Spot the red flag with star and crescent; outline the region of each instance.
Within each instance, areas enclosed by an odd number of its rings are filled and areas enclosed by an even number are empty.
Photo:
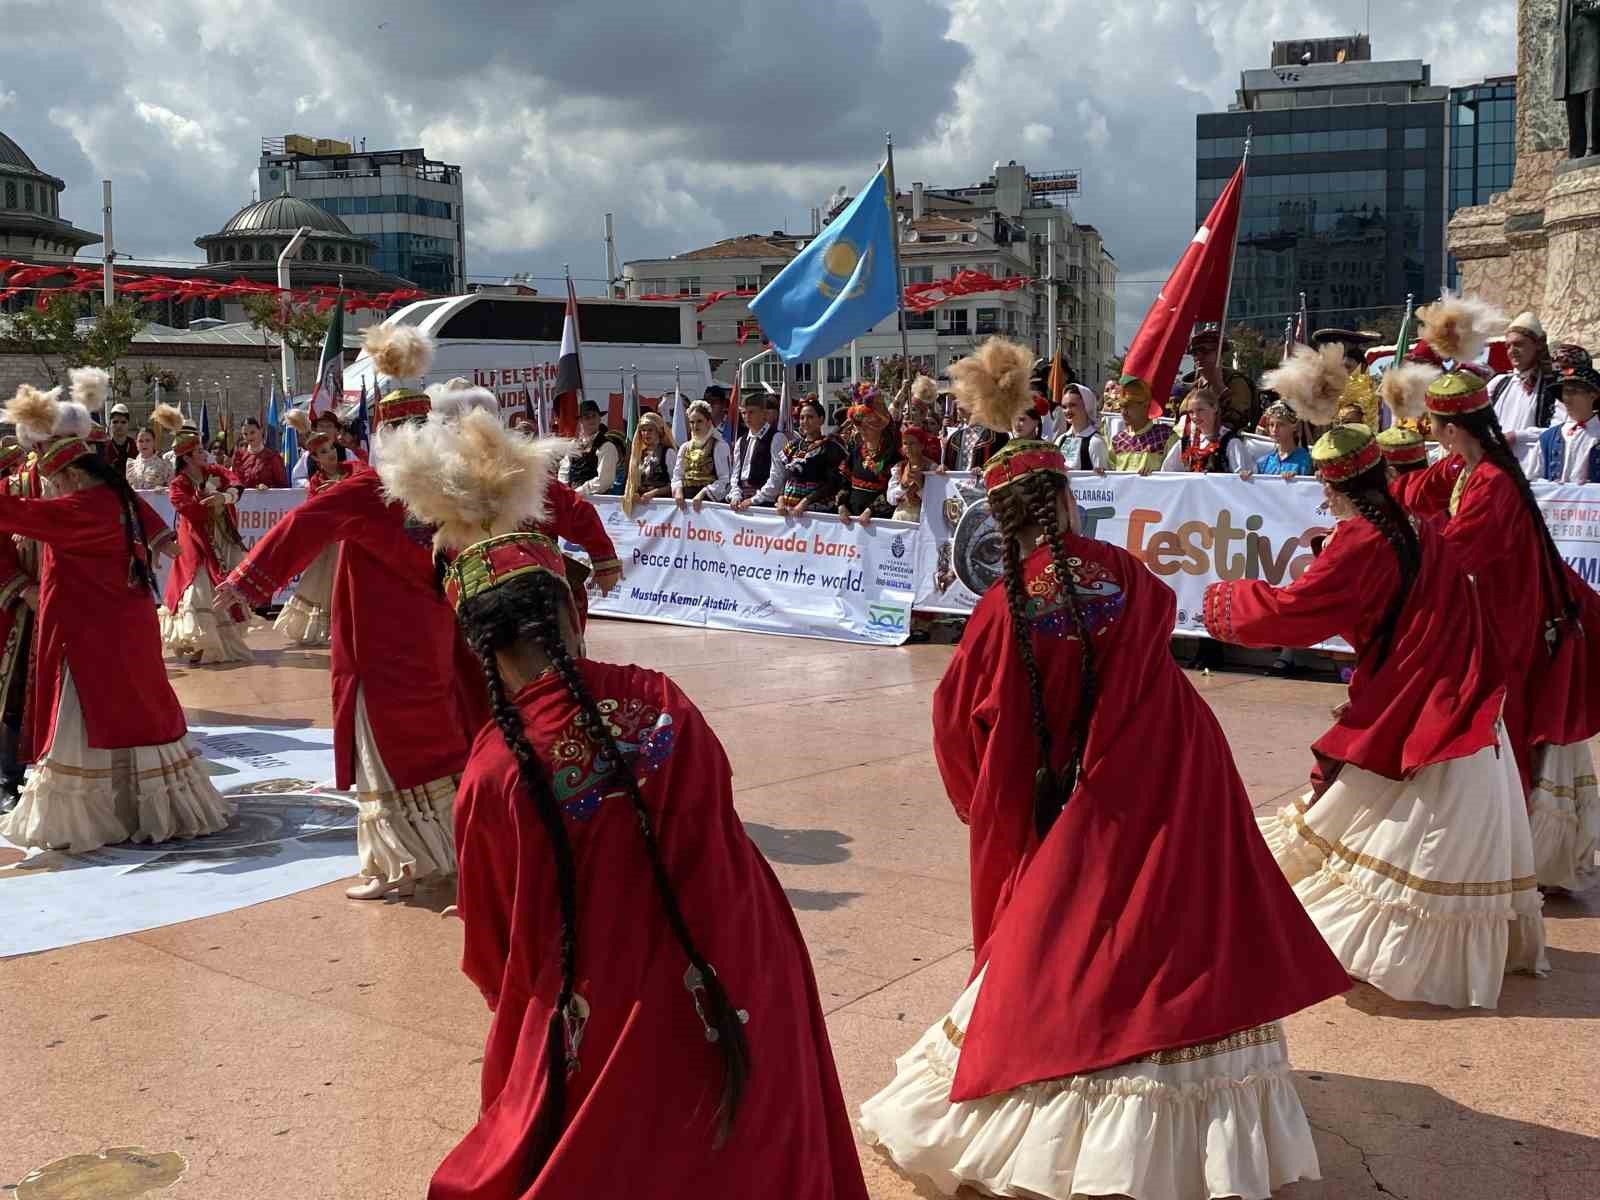
[[[1162,402],[1169,394],[1196,323],[1223,320],[1241,208],[1245,167],[1242,162],[1202,223],[1151,306],[1131,344],[1122,369],[1123,376],[1140,379],[1150,387],[1152,418],[1160,415]]]

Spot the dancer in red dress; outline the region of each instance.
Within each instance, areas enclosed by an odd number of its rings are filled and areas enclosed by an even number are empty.
[[[242,490],[229,472],[211,462],[197,432],[177,431],[173,446],[176,470],[167,492],[175,515],[180,556],[167,580],[161,616],[162,643],[167,652],[187,659],[191,665],[248,661],[254,657],[244,638],[250,612],[242,606],[217,604],[214,590],[244,557],[244,549],[233,512]],[[151,416],[155,424],[170,431],[180,430],[182,415],[173,407],[161,404]]]
[[[325,547],[301,573],[294,592],[275,620],[274,629],[295,645],[307,647],[324,645],[329,641],[331,625],[331,601],[334,575],[340,547],[335,543]],[[309,496],[315,496],[329,486],[349,477],[355,465],[331,432],[324,428],[313,428],[309,417],[300,409],[291,409],[285,416],[285,424],[295,430],[310,462],[306,485]]]
[[[282,455],[266,446],[260,421],[254,416],[245,416],[240,426],[241,443],[234,451],[231,466],[233,477],[240,486],[249,489],[286,489],[290,486],[286,467]]]
[[[438,1169],[428,1193],[432,1200],[530,1200],[570,1196],[751,1197],[864,1200],[866,1194],[805,946],[781,887],[738,821],[726,755],[698,710],[670,680],[656,672],[582,658],[563,558],[552,541],[535,532],[553,459],[548,449],[473,411],[458,424],[434,422],[384,443],[380,468],[392,493],[436,530],[448,595],[476,655],[495,719],[474,742],[456,809],[465,971],[494,1010],[484,1061],[481,1118]]]
[[[1138,560],[1117,546],[1081,537],[1062,453],[1047,443],[1013,439],[984,465],[984,478],[1005,548],[1005,577],[982,598],[934,699],[935,749],[952,805],[970,828],[974,974],[950,1011],[899,1062],[896,1078],[861,1108],[861,1128],[903,1168],[951,1195],[963,1186],[1004,1196],[1124,1195],[1146,1200],[1231,1195],[1261,1197],[1294,1179],[1318,1177],[1317,1155],[1290,1074],[1280,1018],[1346,989],[1350,982],[1271,860],[1220,726],[1168,652],[1177,598]],[[995,338],[951,368],[959,400],[985,426],[1004,429],[1027,403],[1032,351]],[[1140,738],[1141,723],[1161,735]]]
[[[1396,998],[1459,1007],[1495,1007],[1506,969],[1544,973],[1542,903],[1533,879],[1533,850],[1512,750],[1501,717],[1506,687],[1505,662],[1475,587],[1435,526],[1410,517],[1390,495],[1382,449],[1365,425],[1331,429],[1312,450],[1337,527],[1310,568],[1286,588],[1246,579],[1217,583],[1207,589],[1204,610],[1209,635],[1244,646],[1313,646],[1339,635],[1358,652],[1348,698],[1335,725],[1312,746],[1317,765],[1308,795],[1261,820],[1262,831],[1279,864],[1347,971]]]
[[[452,613],[438,593],[426,531],[408,524],[403,507],[386,499],[378,475],[366,465],[353,465],[343,480],[328,485],[290,511],[262,537],[225,583],[228,591],[259,607],[333,543],[341,547],[333,580],[330,667],[332,679],[337,784],[355,788],[362,808],[356,837],[363,883],[346,891],[352,899],[379,899],[390,893],[411,894],[418,880],[449,877],[456,870],[450,819],[454,790],[468,747],[454,673],[459,639]],[[366,345],[384,376],[398,383],[426,373],[432,342],[410,326],[379,325],[366,330]],[[432,408],[427,394],[401,385],[384,395],[374,409],[378,448],[394,426],[424,420]]]
[[[34,471],[43,488],[43,499],[0,495],[0,536],[19,535],[42,544],[27,741],[35,753],[35,766],[15,810],[0,820],[0,834],[18,845],[85,852],[127,840],[157,842],[219,831],[228,824],[229,807],[215,789],[188,737],[184,714],[165,676],[154,598],[153,562],[156,551],[170,552],[172,534],[151,507],[130,489],[123,474],[105,463],[87,440],[92,423],[87,407],[24,386],[5,412],[25,441],[38,447]],[[116,632],[115,653],[107,652],[106,630]]]
[[[1595,882],[1594,854],[1600,829],[1600,809],[1588,739],[1600,732],[1600,598],[1562,559],[1523,472],[1498,423],[1487,386],[1479,375],[1462,369],[1440,376],[1426,391],[1430,419],[1446,457],[1429,468],[1402,477],[1395,486],[1403,504],[1420,515],[1447,517],[1442,531],[1476,581],[1493,627],[1503,641],[1510,684],[1505,721],[1526,791],[1534,847],[1535,873],[1541,886],[1576,890]]]
[[[11,811],[20,800],[26,768],[22,745],[22,726],[32,650],[35,610],[39,597],[36,563],[25,562],[23,551],[14,537],[0,535],[0,814]],[[14,484],[26,461],[27,451],[18,442],[8,441],[0,447],[0,494],[21,494]]]

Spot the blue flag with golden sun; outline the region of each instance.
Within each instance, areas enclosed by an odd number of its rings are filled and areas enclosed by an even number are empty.
[[[785,362],[820,360],[865,332],[896,310],[899,292],[895,256],[895,222],[886,168],[880,170],[847,208],[750,302],[750,310],[758,319],[764,334]]]

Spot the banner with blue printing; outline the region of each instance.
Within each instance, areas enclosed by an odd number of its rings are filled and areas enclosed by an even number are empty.
[[[735,513],[725,505],[706,504],[699,513],[664,500],[637,504],[631,517],[622,512],[620,497],[593,497],[622,564],[625,579],[605,598],[590,586],[591,614],[684,625],[897,646],[908,640],[913,595],[922,569],[916,558],[916,525],[885,520],[864,526],[844,524],[837,516],[819,514],[792,521],[767,508]]]
[[[885,165],[838,216],[749,303],[750,310],[759,320],[762,332],[785,362],[812,361],[831,354],[896,311],[900,289],[896,266],[896,223]]]

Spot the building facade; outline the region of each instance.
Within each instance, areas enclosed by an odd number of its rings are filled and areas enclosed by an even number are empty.
[[[1445,147],[1448,89],[1431,86],[1429,66],[1419,60],[1369,62],[1364,39],[1326,39],[1300,44],[1300,63],[1243,71],[1237,101],[1228,112],[1197,116],[1195,223],[1203,220],[1241,161],[1247,135],[1253,132],[1227,322],[1248,324],[1268,335],[1281,335],[1285,322],[1298,312],[1302,293],[1313,325],[1362,327],[1403,309],[1409,294],[1421,299],[1436,295],[1445,281]],[[1346,41],[1325,55],[1310,47]]]
[[[1461,208],[1487,204],[1493,195],[1510,190],[1516,161],[1516,75],[1490,77],[1480,82],[1451,88],[1449,97],[1448,194],[1448,216]],[[1458,285],[1458,273],[1454,257],[1449,258],[1449,281],[1452,288]]]
[[[971,352],[986,336],[1001,334],[1029,344],[1042,356],[1049,349],[1049,269],[1054,264],[1058,337],[1080,379],[1097,383],[1105,376],[1114,353],[1116,264],[1095,228],[1074,222],[1062,188],[1076,185],[1075,172],[1033,177],[1015,163],[1000,166],[989,180],[960,189],[930,189],[919,183],[897,196],[902,284],[951,280],[967,269],[1002,279],[1024,276],[1035,281],[1018,289],[961,296],[925,313],[906,313],[906,348],[923,371],[943,375],[950,362]],[[720,380],[731,383],[735,363],[760,353],[763,337],[747,305],[850,200],[840,195],[826,214],[814,213],[813,232],[804,235],[782,232],[736,237],[668,258],[630,261],[623,268],[624,294],[629,298],[693,299],[706,305],[700,316],[700,339]],[[853,346],[816,363],[794,364],[794,378],[807,390],[838,388],[857,378],[871,378],[878,362],[901,354],[898,320],[893,315],[857,339]],[[777,382],[782,367],[770,354],[747,371],[746,381]]]
[[[462,294],[466,289],[466,274],[462,176],[460,167],[429,158],[422,149],[381,150],[354,149],[350,143],[288,135],[264,140],[258,170],[260,193],[264,198],[286,193],[309,201],[341,220],[351,233],[370,240],[375,248],[370,264],[377,270],[409,280],[424,290],[441,294]]]

